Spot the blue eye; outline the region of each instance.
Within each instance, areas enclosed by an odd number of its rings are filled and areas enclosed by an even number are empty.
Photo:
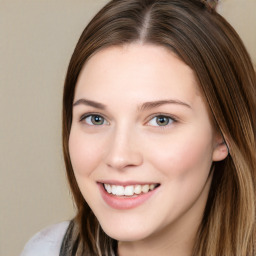
[[[169,125],[175,121],[175,120],[170,117],[162,115],[158,115],[160,116],[156,116],[150,120],[148,124],[152,126],[165,126]]]
[[[83,118],[81,118],[81,122],[82,120],[86,120],[84,121],[89,125],[102,125],[107,123],[105,119],[101,116],[100,115],[92,114],[93,115],[89,115]]]

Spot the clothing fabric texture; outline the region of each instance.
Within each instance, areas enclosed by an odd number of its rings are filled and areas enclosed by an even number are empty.
[[[65,236],[67,229],[70,223],[69,221],[65,221],[51,226],[44,229],[33,236],[27,243],[24,248],[24,249],[20,255],[21,256],[59,256],[60,254],[60,250],[64,236]]]

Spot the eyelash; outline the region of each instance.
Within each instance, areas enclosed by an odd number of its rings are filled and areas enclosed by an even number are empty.
[[[83,115],[82,115],[79,120],[81,122],[83,122],[86,118],[96,116],[103,118],[103,119],[105,123],[106,119],[102,114],[94,113],[88,113]],[[85,123],[88,125],[93,126],[100,126],[102,125],[97,125],[89,124]]]
[[[162,126],[160,125],[150,125],[153,127],[157,127],[163,129],[164,129],[172,125],[178,121],[177,118],[172,115],[162,114],[164,113],[157,113],[159,114],[155,114],[148,118],[148,121],[145,123],[147,124],[155,118],[159,118],[160,117],[169,119],[167,124]],[[96,116],[98,116],[108,123],[109,123],[106,119],[102,114],[94,113],[88,113],[83,115],[79,118],[80,123],[81,122],[83,122],[86,118]],[[92,126],[101,126],[104,124],[95,125],[97,124],[90,124],[86,123],[87,125]],[[148,126],[150,126],[149,124]]]
[[[177,118],[172,115],[162,114],[164,113],[157,113],[159,114],[155,114],[151,116],[147,122],[147,124],[152,121],[153,121],[153,119],[161,117],[161,118],[165,118],[168,119],[168,123],[165,125],[147,125],[150,126],[159,128],[164,129],[169,128],[167,127],[171,126],[178,121]]]

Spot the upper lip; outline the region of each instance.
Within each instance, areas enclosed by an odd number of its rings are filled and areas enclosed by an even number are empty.
[[[125,181],[109,180],[98,180],[98,183],[100,183],[112,185],[118,185],[122,186],[135,185],[139,185],[156,184],[161,184],[157,182],[148,181],[144,182],[146,181],[141,182],[143,181],[137,181],[131,180]]]

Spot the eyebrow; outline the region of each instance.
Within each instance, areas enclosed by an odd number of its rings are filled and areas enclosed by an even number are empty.
[[[93,101],[86,99],[82,98],[84,99],[80,99],[74,102],[73,105],[73,106],[82,105],[80,104],[90,106],[100,109],[104,110],[105,108],[106,110],[106,106],[104,104]]]
[[[169,99],[171,100],[163,100],[148,102],[143,103],[141,107],[140,106],[140,110],[147,110],[158,107],[162,105],[169,104],[175,104],[179,105],[184,106],[191,109],[191,106],[188,104],[179,100]]]
[[[170,99],[168,100],[163,100],[147,102],[143,103],[138,109],[141,111],[143,111],[158,107],[162,105],[169,104],[175,104],[179,105],[184,106],[191,109],[191,106],[188,104],[179,100]],[[107,108],[104,104],[83,98],[78,100],[73,103],[73,106],[81,105],[85,105],[94,107],[99,109],[104,110]]]

